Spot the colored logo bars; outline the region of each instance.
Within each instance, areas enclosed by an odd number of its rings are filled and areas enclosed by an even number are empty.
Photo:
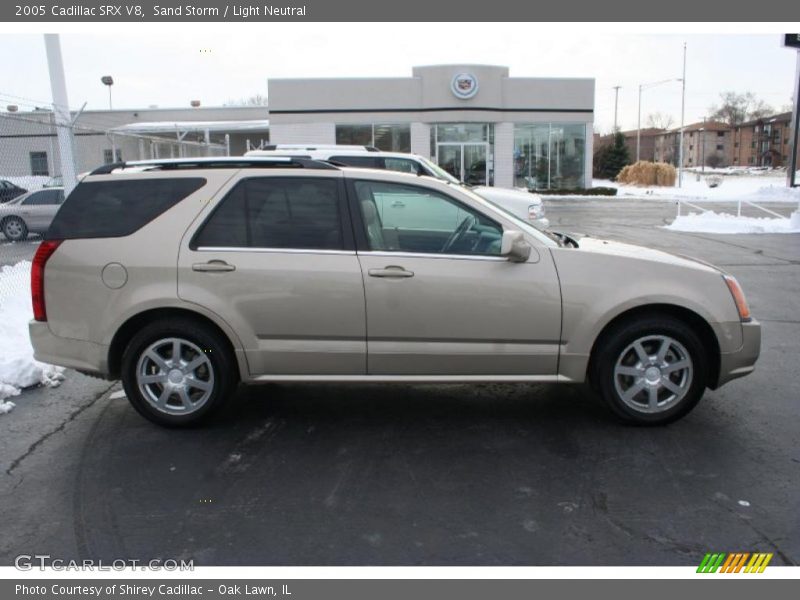
[[[707,553],[697,569],[697,573],[737,573],[741,572],[746,573],[763,573],[773,556],[771,553]]]

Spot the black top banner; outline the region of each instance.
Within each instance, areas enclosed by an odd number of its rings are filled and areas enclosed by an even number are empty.
[[[10,22],[183,22],[354,21],[391,21],[490,22],[516,21],[547,22],[717,22],[800,21],[800,3],[783,0],[761,0],[758,5],[740,0],[720,0],[705,2],[693,0],[675,0],[659,3],[636,0],[576,0],[556,2],[522,2],[518,0],[495,0],[483,3],[453,0],[433,2],[429,0],[404,0],[400,2],[377,2],[373,0],[293,0],[274,3],[256,0],[242,0],[230,2],[223,0],[152,0],[137,2],[116,2],[112,0],[46,0],[18,1],[0,4],[0,20]]]

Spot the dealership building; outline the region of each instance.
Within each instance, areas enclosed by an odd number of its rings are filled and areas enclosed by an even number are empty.
[[[590,185],[593,135],[594,79],[510,77],[508,67],[479,65],[443,65],[414,67],[410,78],[273,79],[269,81],[269,111],[270,143],[366,144],[385,150],[410,152],[430,158],[459,178],[471,184],[540,188],[572,188]]]
[[[415,66],[410,77],[376,78],[274,79],[268,81],[268,106],[251,106],[193,107],[166,109],[87,110],[74,114],[75,161],[79,173],[111,161],[173,157],[235,155],[271,144],[346,144],[369,145],[382,150],[414,153],[430,158],[464,182],[477,185],[513,186],[540,189],[591,186],[594,90],[594,79],[510,77],[508,67],[479,65]],[[57,175],[62,172],[52,111],[45,108],[25,111],[12,106],[0,114],[0,177]]]

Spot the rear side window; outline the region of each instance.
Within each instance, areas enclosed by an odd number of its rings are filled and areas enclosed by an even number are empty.
[[[41,205],[53,205],[60,204],[63,200],[63,190],[46,190],[38,192],[32,194],[21,203],[26,206]]]
[[[420,175],[422,172],[421,166],[416,162],[409,159],[401,158],[395,158],[387,157],[384,161],[386,170],[410,173]]]
[[[258,248],[315,249],[343,249],[343,243],[338,180],[322,178],[271,178],[248,178],[238,183],[220,203],[195,237],[191,247]]]
[[[206,184],[205,178],[182,178],[150,179],[144,178],[135,180],[92,182],[80,183],[67,198],[57,213],[46,235],[46,239],[61,239],[123,237],[133,233]]]
[[[382,159],[377,157],[365,156],[331,156],[329,160],[350,166],[355,167],[383,169],[384,165]]]

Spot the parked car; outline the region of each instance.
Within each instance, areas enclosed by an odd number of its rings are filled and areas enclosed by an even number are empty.
[[[27,192],[27,190],[7,180],[0,179],[0,204],[5,203]]]
[[[462,182],[435,163],[421,156],[407,153],[391,152],[383,152],[371,147],[301,144],[269,146],[262,150],[248,151],[244,156],[295,156],[328,161],[348,166],[391,170],[433,177],[459,185],[465,185],[477,194],[511,212],[518,217],[544,229],[549,228],[549,221],[545,216],[544,206],[541,196],[520,190],[481,185],[477,186],[469,185],[470,179],[468,174],[466,183]]]
[[[732,276],[706,263],[650,249],[586,237],[550,236],[467,189],[439,179],[387,171],[340,167],[306,158],[239,158],[148,161],[99,167],[76,187],[58,212],[33,260],[31,339],[37,360],[121,380],[130,403],[147,419],[166,426],[189,425],[207,417],[226,402],[237,385],[282,381],[342,382],[590,382],[615,413],[637,424],[661,424],[680,418],[694,407],[705,391],[752,372],[760,349],[760,325],[752,318],[740,286]],[[397,201],[414,210],[396,209]]]
[[[24,241],[30,233],[43,234],[47,229],[64,200],[64,188],[51,188],[43,190],[28,192],[0,206],[0,230],[9,241]]]
[[[63,179],[62,175],[55,175],[49,178],[48,181],[43,184],[43,188],[48,188],[63,187]]]

